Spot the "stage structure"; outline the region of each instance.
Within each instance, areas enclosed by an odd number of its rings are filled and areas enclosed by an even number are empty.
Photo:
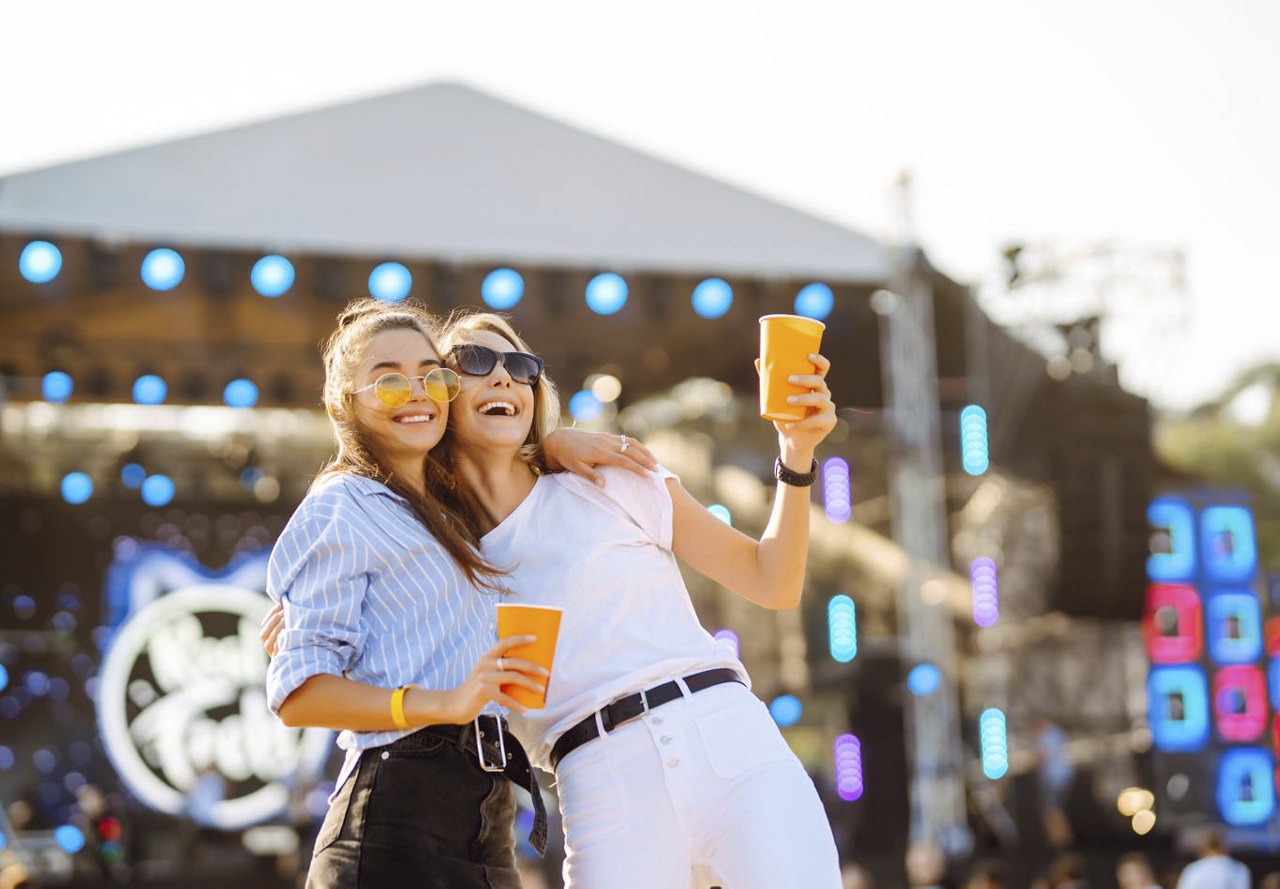
[[[744,650],[762,693],[784,697],[837,691],[855,682],[859,634],[905,641],[888,670],[896,688],[927,651],[945,682],[911,712],[912,833],[960,851],[965,841],[962,766],[981,750],[977,715],[959,706],[960,642],[990,628],[968,620],[974,587],[989,598],[995,587],[954,560],[947,519],[971,492],[974,420],[980,412],[984,461],[1049,488],[1117,449],[1101,436],[1090,453],[1074,451],[1064,435],[1105,402],[1126,422],[1126,480],[1141,487],[1148,455],[1146,406],[1103,380],[1053,381],[1042,358],[983,317],[967,290],[920,260],[895,279],[895,255],[873,240],[461,86],[441,84],[8,177],[0,182],[0,365],[5,403],[0,480],[9,521],[4,563],[25,566],[7,577],[0,626],[23,631],[59,619],[66,645],[94,652],[94,627],[112,624],[95,600],[122,538],[183,551],[208,571],[268,546],[329,447],[318,404],[321,370],[316,345],[352,296],[417,297],[442,314],[466,305],[505,311],[543,354],[575,420],[609,429],[645,404],[652,417],[694,416],[705,448],[685,447],[690,485],[701,480],[751,522],[770,483],[772,432],[750,416],[730,425],[709,404],[752,399],[758,315],[790,311],[822,318],[841,424],[826,450],[811,581],[803,615],[779,616],[774,655]],[[867,772],[867,790],[893,843],[907,831],[906,776]],[[1141,582],[1129,589],[1115,570],[1104,593],[1074,589],[1063,566],[1061,597],[1101,595],[1118,611],[1140,609]],[[861,741],[844,726],[826,723],[825,769],[833,780]],[[831,783],[832,806],[858,807],[863,775]],[[884,315],[885,349],[877,334],[888,290],[911,312]],[[48,725],[26,722],[17,743],[38,746]],[[1121,497],[1112,518],[1123,531],[1136,524]],[[85,610],[76,622],[59,618],[73,598]],[[674,424],[634,420],[655,432]],[[1060,498],[1093,495],[1061,486]]]

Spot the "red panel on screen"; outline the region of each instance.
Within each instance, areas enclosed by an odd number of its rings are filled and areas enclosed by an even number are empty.
[[[1267,711],[1263,674],[1257,667],[1249,665],[1236,665],[1219,669],[1213,676],[1213,708],[1218,735],[1226,741],[1251,741],[1257,739],[1265,728]]]
[[[1202,648],[1203,626],[1203,615],[1200,597],[1194,587],[1182,584],[1155,584],[1148,587],[1143,622],[1144,637],[1149,658],[1155,664],[1189,663],[1199,657]]]

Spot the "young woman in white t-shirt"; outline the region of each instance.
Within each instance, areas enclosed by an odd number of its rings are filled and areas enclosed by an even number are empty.
[[[554,387],[541,371],[541,363],[501,316],[478,314],[454,319],[443,338],[446,363],[460,375],[461,387],[437,456],[453,476],[462,508],[477,525],[485,558],[508,574],[502,579],[512,601],[564,608],[555,662],[545,709],[512,714],[512,725],[538,766],[555,771],[566,837],[565,882],[579,889],[647,889],[721,885],[728,889],[841,886],[832,833],[812,783],[759,699],[748,690],[748,676],[731,649],[701,628],[675,559],[764,608],[794,608],[801,599],[808,545],[809,485],[816,469],[814,450],[835,425],[834,407],[824,378],[830,362],[815,354],[817,373],[792,379],[812,391],[791,400],[810,409],[804,421],[776,424],[779,439],[778,486],[771,519],[759,541],[736,531],[707,511],[663,468],[644,478],[606,468],[598,485],[571,474],[540,474],[529,459],[539,441],[553,430],[559,411]],[[611,445],[625,452],[632,442],[609,436]]]

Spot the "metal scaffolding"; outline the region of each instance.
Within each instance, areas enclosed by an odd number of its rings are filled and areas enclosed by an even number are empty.
[[[876,307],[882,316],[882,355],[892,442],[891,484],[894,538],[910,557],[910,569],[899,587],[897,601],[900,652],[904,671],[925,660],[937,666],[943,679],[939,688],[931,695],[909,695],[903,703],[909,776],[910,838],[913,843],[929,842],[953,857],[967,854],[973,843],[967,823],[962,742],[959,717],[956,646],[952,612],[935,592],[935,579],[949,571],[934,326],[933,295],[923,254],[916,246],[904,246],[895,255],[892,291],[876,293]]]

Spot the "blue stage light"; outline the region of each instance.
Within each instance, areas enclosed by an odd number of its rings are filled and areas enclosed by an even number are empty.
[[[41,697],[45,695],[49,692],[50,682],[48,675],[41,671],[37,670],[32,670],[27,673],[24,678],[24,684],[33,697]]]
[[[1001,778],[1007,773],[1009,764],[1006,718],[1001,710],[991,707],[982,713],[979,720],[980,742],[983,772],[989,778],[993,780]]]
[[[702,318],[713,319],[723,316],[731,308],[733,300],[733,289],[725,280],[718,278],[709,278],[702,281],[694,288],[691,299],[694,312]]]
[[[255,405],[259,396],[259,389],[251,380],[240,378],[231,381],[225,386],[223,396],[224,402],[228,407],[237,408],[249,408]]]
[[[713,504],[707,508],[710,513],[727,525],[732,526],[732,522],[730,510],[725,506],[721,504]]]
[[[6,770],[11,769],[14,764],[16,759],[12,749],[6,746],[0,746],[0,770]]]
[[[373,269],[368,280],[368,288],[371,295],[376,299],[387,302],[399,302],[407,297],[412,287],[412,276],[408,268],[398,262],[384,262]]]
[[[0,664],[0,691],[3,691],[7,687],[9,679],[8,671],[3,664]]]
[[[240,482],[242,487],[246,490],[253,491],[259,480],[263,478],[264,474],[262,470],[257,467],[251,466],[243,469],[240,475]]]
[[[153,507],[158,507],[166,505],[171,502],[175,494],[176,486],[171,478],[162,474],[155,474],[146,478],[141,485],[141,497],[146,504]]]
[[[805,285],[797,294],[794,303],[794,309],[796,314],[819,320],[825,319],[830,313],[834,306],[834,295],[832,290],[828,285],[816,282]]]
[[[622,277],[614,273],[602,273],[591,279],[586,288],[586,301],[589,308],[598,314],[609,315],[616,313],[624,306],[628,298],[628,285]]]
[[[19,263],[19,271],[23,278],[33,283],[41,284],[51,281],[59,275],[62,265],[62,258],[59,249],[48,241],[38,241],[29,242],[20,254]]]
[[[291,262],[283,256],[275,255],[269,255],[259,258],[251,270],[251,284],[260,295],[271,298],[279,297],[291,288],[295,280],[295,270]]]
[[[141,267],[141,276],[144,283],[150,288],[157,291],[165,291],[172,290],[182,281],[185,274],[185,264],[180,254],[170,248],[160,248],[150,251],[143,260]]]
[[[926,697],[934,693],[941,685],[941,672],[937,666],[928,662],[919,663],[908,672],[907,683],[909,691],[916,696]]]
[[[848,595],[836,595],[829,600],[828,609],[829,650],[833,659],[842,663],[850,662],[857,654],[856,609],[854,601]]]
[[[72,396],[74,385],[70,375],[61,371],[55,371],[45,374],[42,380],[42,395],[45,400],[51,403],[64,403]]]
[[[803,715],[803,706],[800,700],[793,695],[785,694],[777,697],[769,704],[769,711],[776,724],[781,727],[789,727],[795,725]]]
[[[975,476],[983,474],[989,467],[987,420],[986,412],[979,405],[969,405],[960,412],[960,429],[962,465],[967,473]]]
[[[167,396],[167,385],[162,377],[152,374],[144,374],[136,379],[132,388],[133,401],[141,405],[157,405],[163,403]]]
[[[65,823],[54,830],[54,838],[58,847],[68,854],[76,854],[85,847],[85,835],[75,826]]]
[[[73,472],[64,476],[61,482],[61,494],[66,503],[79,504],[86,502],[92,495],[94,487],[92,480],[88,475],[82,472]]]
[[[121,472],[121,481],[127,488],[138,489],[146,477],[146,471],[144,467],[137,463],[129,463],[122,467]]]
[[[497,268],[488,273],[482,283],[481,288],[482,300],[490,307],[500,311],[511,309],[520,302],[524,293],[524,282],[522,276],[515,270],[508,268]]]
[[[603,411],[603,406],[593,393],[585,389],[577,392],[570,398],[569,407],[569,412],[574,419],[581,422],[590,422],[599,417]]]

